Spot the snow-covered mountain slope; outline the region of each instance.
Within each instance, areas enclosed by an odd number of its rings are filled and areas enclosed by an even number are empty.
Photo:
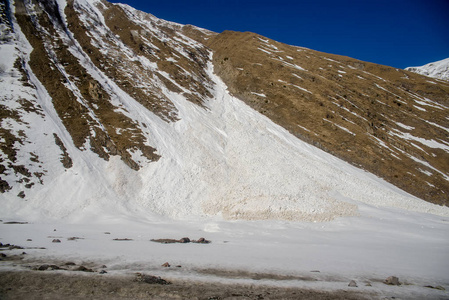
[[[449,208],[426,202],[353,165],[374,171],[378,175],[425,199],[446,205],[449,181],[448,98],[449,84],[423,82],[420,75],[276,43],[252,34],[216,34],[202,29],[167,22],[125,6],[98,0],[15,1],[8,11],[3,5],[2,25],[8,29],[2,37],[0,91],[1,102],[0,181],[3,219],[54,219],[75,220],[102,215],[127,215],[131,218],[156,218],[162,216],[184,219],[210,218],[243,219],[330,220],[338,217],[359,215],[359,205],[385,206],[449,216]],[[326,152],[333,153],[349,161],[352,165]]]
[[[448,58],[435,62],[429,63],[423,66],[417,67],[407,67],[405,70],[430,77],[444,80],[448,81],[449,79],[449,58]]]
[[[278,124],[289,130],[293,135],[370,172],[421,198],[441,204],[447,204],[449,165],[448,139],[449,125],[447,115],[449,104],[449,84],[397,69],[283,44],[252,33],[224,32],[205,41],[213,49],[215,70],[228,86],[231,93]]]

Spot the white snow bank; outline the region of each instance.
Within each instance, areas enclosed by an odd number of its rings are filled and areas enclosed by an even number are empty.
[[[14,225],[0,224],[1,242],[28,247],[24,261],[16,263],[14,269],[71,261],[78,265],[86,264],[98,271],[105,265],[109,276],[139,272],[162,277],[169,280],[180,279],[234,283],[257,284],[291,287],[300,287],[324,290],[337,290],[348,289],[349,280],[356,280],[359,286],[358,291],[374,293],[391,297],[395,296],[406,299],[444,299],[448,294],[449,242],[447,238],[449,219],[418,213],[412,213],[399,210],[360,205],[362,217],[346,218],[326,223],[302,223],[278,221],[231,221],[210,220],[183,222],[169,220],[145,221],[128,218],[105,218],[101,216],[94,219],[87,218],[78,224],[59,223]],[[150,239],[167,238],[178,239],[185,236],[195,239],[205,236],[212,244],[162,244],[151,242]],[[239,273],[239,271],[288,276],[292,276],[291,280],[254,280]],[[382,280],[392,275],[398,276],[402,286],[392,287],[381,284]],[[235,276],[213,275],[213,269],[228,271]],[[446,291],[439,291],[425,288],[426,285],[445,287]],[[166,262],[182,268],[165,268],[160,266]],[[62,243],[51,243],[54,238],[60,239]],[[1,264],[0,271],[8,268],[7,264]],[[30,249],[33,247],[44,247],[47,249]],[[126,241],[113,241],[126,238],[130,240]],[[70,242],[69,237],[79,238]],[[200,270],[210,270],[206,274]],[[373,286],[366,287],[367,282]]]

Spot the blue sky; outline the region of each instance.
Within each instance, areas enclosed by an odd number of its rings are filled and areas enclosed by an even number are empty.
[[[269,1],[214,0],[204,1],[180,1],[176,0],[160,1],[122,0],[116,2],[125,3],[163,19],[184,24],[191,24],[217,32],[228,30],[255,32],[272,39],[292,45],[301,46],[329,53],[344,55],[366,61],[402,68],[409,66],[417,66],[449,57],[449,0],[348,0],[334,1],[326,0],[292,1],[277,0]]]

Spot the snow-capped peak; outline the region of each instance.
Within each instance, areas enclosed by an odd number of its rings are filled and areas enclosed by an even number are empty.
[[[442,60],[426,64],[426,65],[418,67],[408,67],[404,70],[407,70],[413,72],[430,77],[449,81],[449,58],[447,58]]]

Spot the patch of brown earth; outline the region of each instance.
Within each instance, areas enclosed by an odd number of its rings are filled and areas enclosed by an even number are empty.
[[[55,140],[55,144],[59,147],[62,152],[60,160],[64,167],[67,169],[71,168],[73,166],[73,162],[66,149],[63,143],[59,137],[55,132],[53,135]]]
[[[332,292],[294,288],[270,287],[259,285],[249,285],[214,283],[193,281],[171,280],[171,284],[166,285],[156,284],[150,284],[133,280],[133,276],[113,276],[93,274],[71,275],[50,272],[46,273],[36,271],[32,272],[0,272],[0,298],[5,299],[76,299],[98,299],[102,298],[113,299],[312,299],[316,300],[333,299],[370,299],[373,295],[350,291],[340,290]]]

